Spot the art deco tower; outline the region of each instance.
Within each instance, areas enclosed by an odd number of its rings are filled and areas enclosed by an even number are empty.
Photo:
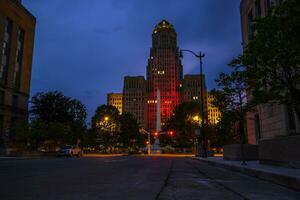
[[[152,47],[150,51],[150,56],[148,60],[147,72],[148,94],[148,129],[152,131],[156,130],[156,116],[157,110],[156,106],[157,102],[157,92],[159,89],[161,100],[160,104],[161,116],[161,120],[162,126],[166,120],[171,117],[176,106],[182,102],[182,95],[181,91],[183,75],[181,61],[179,57],[179,51],[177,45],[177,37],[176,32],[172,24],[164,20],[155,26],[152,35]]]

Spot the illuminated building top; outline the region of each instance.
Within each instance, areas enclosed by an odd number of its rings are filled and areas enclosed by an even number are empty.
[[[163,20],[158,24],[156,25],[154,30],[153,31],[154,35],[155,34],[161,30],[164,29],[168,29],[172,30],[176,31],[175,30],[172,24],[165,20]]]

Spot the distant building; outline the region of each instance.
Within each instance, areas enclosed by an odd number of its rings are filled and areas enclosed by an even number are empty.
[[[280,105],[262,104],[256,107],[256,111],[247,113],[247,124],[248,142],[252,144],[257,144],[259,140],[264,139],[269,139],[284,135],[291,135],[299,133],[300,127],[299,123],[297,123],[296,115],[292,111],[291,107],[288,105]],[[245,49],[252,37],[255,37],[255,33],[251,26],[253,22],[256,17],[263,17],[267,15],[268,11],[272,5],[277,3],[277,0],[242,0],[240,5],[241,21],[242,30],[243,46]],[[251,99],[251,94],[248,94],[248,99]]]
[[[219,109],[213,105],[213,102],[214,98],[208,91],[207,96],[207,104],[208,118],[208,122],[209,124],[213,124],[213,125],[218,123],[220,121],[221,113]]]
[[[175,30],[172,24],[165,20],[163,20],[156,25],[153,31],[152,36],[152,47],[150,50],[150,56],[148,60],[147,70],[148,100],[148,129],[151,131],[155,131],[156,127],[156,118],[157,114],[156,105],[157,92],[159,89],[161,100],[160,104],[161,110],[161,125],[164,125],[165,121],[172,116],[174,110],[178,105],[182,103],[182,87],[183,71],[181,61],[179,57],[179,50],[177,46],[177,35]]]
[[[200,103],[201,101],[201,80],[200,75],[194,75],[188,74],[184,76],[183,85],[182,84],[183,90],[183,102],[191,102],[195,101]],[[207,90],[205,80],[205,76],[202,76],[203,80],[203,84],[204,100],[207,98],[206,93],[207,95]],[[205,103],[206,106],[206,100],[204,103]]]
[[[184,76],[184,78],[182,87],[183,95],[183,102],[198,102],[200,107],[201,99],[201,76],[196,74],[188,74]],[[205,81],[205,77],[204,75],[202,76],[203,80],[203,91],[204,107],[204,111],[206,114],[207,108],[207,90]]]
[[[123,98],[123,113],[127,112],[133,114],[134,116],[143,128],[147,128],[147,100],[146,85],[146,81],[143,76],[126,76],[124,77]]]
[[[201,93],[200,86],[201,80],[200,75],[186,75],[183,80],[183,69],[177,45],[177,34],[172,24],[165,20],[163,20],[155,26],[152,35],[152,47],[150,50],[150,54],[147,67],[147,80],[142,76],[131,77],[127,75],[124,79],[123,96],[122,108],[124,112],[128,112],[133,114],[144,128],[150,131],[156,131],[157,125],[157,92],[160,91],[160,99],[161,127],[166,123],[164,122],[172,116],[175,108],[183,102],[190,102],[194,101],[199,102],[199,107],[201,100]],[[205,119],[207,119],[207,92],[205,81],[205,76],[203,76],[203,84],[204,106]]]
[[[120,114],[122,114],[122,93],[110,93],[108,94],[107,95],[107,105],[109,105],[113,106],[117,108]]]
[[[12,133],[11,129],[16,123],[28,120],[28,103],[30,91],[31,72],[34,42],[35,27],[36,21],[35,17],[21,4],[21,1],[13,0],[0,0],[0,41],[1,45],[0,60],[0,145],[2,145],[14,138],[14,134]]]

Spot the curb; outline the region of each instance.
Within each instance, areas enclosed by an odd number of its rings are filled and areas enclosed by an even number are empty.
[[[105,157],[114,157],[129,156],[126,154],[102,154],[90,153],[86,153],[88,154],[83,154],[82,158],[83,157],[90,158]]]
[[[204,162],[213,166],[224,168],[235,172],[239,172],[256,178],[274,183],[294,190],[299,191],[300,191],[300,178],[295,177],[291,176],[281,175],[283,174],[274,173],[262,170],[255,169],[245,166],[237,166],[228,164],[220,163],[214,161],[201,159],[194,158],[192,158],[201,162]]]

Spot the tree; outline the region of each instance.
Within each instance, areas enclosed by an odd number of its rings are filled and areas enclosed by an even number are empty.
[[[232,62],[235,68],[239,68],[243,67],[245,72],[245,80],[251,92],[252,96],[250,103],[253,106],[265,103],[274,103],[290,105],[293,109],[300,120],[300,41],[300,0],[286,0],[281,2],[280,2],[278,6],[272,8],[268,15],[263,18],[257,18],[252,28],[253,28],[255,35],[246,47],[244,53]]]
[[[139,147],[141,147],[145,145],[145,141],[146,139],[145,135],[141,134],[139,131],[139,125],[137,121],[132,114],[128,113],[123,113],[120,117],[120,141],[123,145],[124,147],[128,147],[132,150],[130,151],[137,151]]]
[[[162,136],[162,144],[167,145],[171,145],[179,147],[192,147],[194,135],[194,131],[198,126],[199,128],[200,121],[202,117],[200,115],[200,108],[199,103],[193,102],[186,102],[181,104],[175,109],[174,114],[168,121],[167,119],[166,125],[162,128],[166,131],[170,130],[174,131],[174,136],[172,137]]]
[[[116,147],[120,139],[119,122],[119,112],[117,108],[113,106],[109,105],[102,105],[97,108],[95,113],[93,117],[92,118],[92,130],[96,132],[97,138],[95,138],[98,142],[98,144],[103,146],[105,151],[107,151],[112,152],[114,147]]]
[[[241,143],[245,143],[246,138],[245,135],[245,129],[244,125],[245,121],[245,115],[247,110],[246,91],[246,87],[244,75],[244,72],[236,68],[229,74],[221,73],[218,80],[216,80],[218,86],[220,90],[214,90],[210,93],[215,97],[213,103],[217,107],[218,107],[222,114],[220,125],[220,129],[223,131],[229,131],[228,134],[232,136],[232,132],[230,130],[238,122],[239,132]]]
[[[89,136],[94,137],[97,146],[103,146],[105,151],[112,152],[114,148],[123,148],[128,149],[131,151],[137,151],[139,147],[144,146],[145,139],[145,135],[142,135],[139,131],[139,125],[137,121],[133,115],[129,113],[124,113],[120,115],[118,110],[116,107],[109,105],[102,105],[97,108],[94,116],[92,118],[92,129],[90,134],[89,132]],[[93,138],[89,138],[90,142]]]
[[[85,131],[86,127],[85,123],[86,115],[86,111],[84,105],[79,101],[63,95],[64,94],[60,92],[54,91],[55,92],[39,93],[33,96],[31,101],[32,107],[30,111],[31,117],[31,129],[32,135],[31,142],[36,146],[46,142],[50,143],[54,146],[60,145],[68,143],[75,143],[77,139],[82,138],[82,135]]]
[[[31,103],[32,105],[30,113],[32,117],[32,120],[40,120],[46,122],[51,122],[70,123],[77,124],[85,127],[86,111],[85,107],[79,100],[73,99],[70,97],[64,96],[62,92],[55,91],[53,92],[49,92],[45,93],[41,92],[32,97]]]

